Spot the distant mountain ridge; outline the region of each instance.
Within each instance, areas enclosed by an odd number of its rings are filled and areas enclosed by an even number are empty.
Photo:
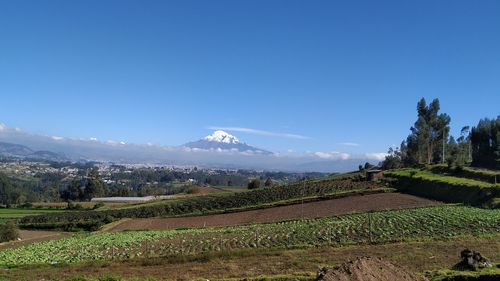
[[[35,151],[26,146],[12,143],[0,142],[0,156],[5,157],[11,158],[28,159],[40,160],[55,161],[67,161],[68,159],[64,156],[60,154],[54,152],[48,151]]]
[[[185,165],[209,168],[266,170],[300,172],[341,172],[357,169],[358,165],[367,162],[377,164],[380,158],[366,154],[351,155],[346,153],[334,152],[271,152],[251,146],[234,136],[223,131],[211,134],[197,141],[182,145],[172,146],[149,144],[136,144],[110,140],[104,141],[93,138],[89,139],[79,139],[30,133],[17,128],[12,128],[0,123],[0,154],[0,158],[52,161],[60,161],[83,162],[87,161],[126,164],[171,165]]]
[[[257,148],[249,145],[241,141],[236,137],[222,130],[218,130],[198,141],[190,142],[183,145],[192,149],[211,150],[225,150],[243,152],[247,152],[251,153],[268,155],[273,154],[272,152]]]

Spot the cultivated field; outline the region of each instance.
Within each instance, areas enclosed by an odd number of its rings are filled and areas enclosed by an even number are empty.
[[[54,280],[78,276],[120,276],[124,279],[151,276],[158,280],[232,278],[255,278],[259,280],[314,280],[318,266],[334,266],[353,258],[366,255],[381,257],[437,280],[450,272],[438,270],[450,268],[460,260],[459,253],[465,248],[472,248],[496,262],[500,259],[500,209],[495,209],[499,186],[491,181],[491,173],[470,169],[458,172],[441,166],[418,169],[406,169],[386,172],[387,179],[381,182],[366,182],[360,172],[279,186],[240,192],[219,192],[220,188],[203,189],[201,194],[180,196],[170,200],[119,206],[105,206],[97,210],[71,211],[27,217],[19,215],[21,226],[55,229],[61,226],[77,226],[69,230],[81,230],[79,224],[97,226],[98,232],[85,231],[71,235],[57,232],[22,232],[24,241],[4,244],[0,254],[0,280],[33,280],[33,277]],[[492,274],[498,274],[499,269],[491,268]],[[459,204],[445,204],[435,199]],[[120,280],[110,278],[101,280]]]
[[[13,208],[0,208],[0,224],[1,224],[9,220],[11,220],[18,219],[23,217],[28,216],[38,215],[51,213],[60,212],[60,210],[46,209],[40,209],[32,208],[34,209]]]
[[[168,218],[130,219],[118,224],[109,230],[113,231],[134,230],[151,230],[172,229],[186,227],[232,226],[237,225],[274,222],[300,218],[315,218],[352,213],[421,207],[424,207],[439,204],[437,202],[415,196],[397,193],[381,193],[379,194],[361,195],[321,201],[309,202],[299,204],[247,211],[223,214],[199,216]]]
[[[493,260],[500,260],[500,235],[489,236],[465,236],[457,238],[450,238],[440,241],[429,241],[367,245],[307,247],[288,249],[271,249],[267,248],[238,250],[194,255],[174,255],[157,258],[142,258],[130,260],[122,260],[47,266],[22,266],[6,269],[0,268],[0,280],[30,281],[35,280],[66,280],[66,278],[84,276],[104,279],[103,276],[120,276],[125,280],[148,280],[152,278],[156,280],[228,280],[285,280],[315,280],[317,269],[324,266],[332,267],[361,256],[376,256],[405,267],[414,272],[423,272],[453,267],[459,259],[461,249],[468,247],[475,249]],[[82,281],[86,279],[71,279]]]
[[[125,259],[171,255],[184,255],[250,248],[282,248],[298,246],[344,245],[409,241],[425,239],[437,240],[466,235],[477,235],[500,232],[500,210],[489,210],[467,207],[446,205],[431,207],[346,215],[335,217],[233,227],[177,230],[165,231],[133,231],[92,234],[83,234],[68,238],[38,243],[14,249],[0,251],[0,265],[7,266],[29,264],[73,263],[100,260]]]

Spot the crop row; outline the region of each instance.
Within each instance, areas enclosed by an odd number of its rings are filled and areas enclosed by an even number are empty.
[[[347,215],[317,219],[288,221],[277,223],[219,228],[207,228],[161,231],[131,231],[115,233],[78,234],[70,238],[39,243],[0,252],[0,265],[9,266],[23,264],[58,263],[72,263],[95,260],[123,259],[181,254],[192,254],[235,249],[265,247],[286,247],[302,245],[340,245],[366,243],[384,243],[412,239],[430,238],[437,239],[466,234],[475,235],[485,233],[500,232],[500,211],[459,206],[438,206],[433,207]]]
[[[107,221],[120,218],[143,218],[163,216],[171,216],[191,214],[204,214],[216,211],[221,211],[260,205],[303,197],[320,196],[327,194],[353,190],[368,189],[379,187],[376,183],[368,182],[354,182],[350,180],[326,180],[324,181],[315,181],[298,183],[274,187],[264,188],[238,193],[226,193],[209,195],[173,200],[166,200],[160,203],[130,208],[114,209],[110,210],[94,211],[65,212],[61,213],[36,216],[28,216],[18,220],[21,225],[28,225],[36,228],[36,224],[43,224],[46,229],[50,224],[71,223],[86,221]]]

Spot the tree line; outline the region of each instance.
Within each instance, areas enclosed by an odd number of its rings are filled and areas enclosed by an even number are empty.
[[[410,133],[406,139],[402,141],[400,147],[393,148],[389,148],[388,154],[382,164],[382,169],[392,169],[404,167],[410,167],[427,164],[432,164],[445,163],[452,167],[461,167],[466,164],[472,166],[496,169],[500,169],[500,115],[493,119],[481,119],[478,124],[471,129],[470,126],[464,126],[460,132],[460,136],[456,138],[450,134],[450,127],[451,117],[445,113],[440,113],[440,104],[439,99],[434,99],[429,105],[423,97],[417,104],[417,119],[414,124],[410,129]]]

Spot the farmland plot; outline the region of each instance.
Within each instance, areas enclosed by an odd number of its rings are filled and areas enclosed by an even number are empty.
[[[180,254],[190,254],[246,248],[262,248],[300,246],[339,245],[371,243],[384,243],[404,240],[425,239],[441,239],[465,234],[474,235],[500,232],[500,210],[488,210],[468,207],[447,205],[434,207],[347,215],[319,219],[299,220],[267,224],[220,228],[190,229],[163,231],[132,231],[113,233],[82,234],[74,237],[53,241],[49,241],[0,252],[0,265],[7,266],[26,264],[61,263],[72,263],[96,260],[125,259]]]

